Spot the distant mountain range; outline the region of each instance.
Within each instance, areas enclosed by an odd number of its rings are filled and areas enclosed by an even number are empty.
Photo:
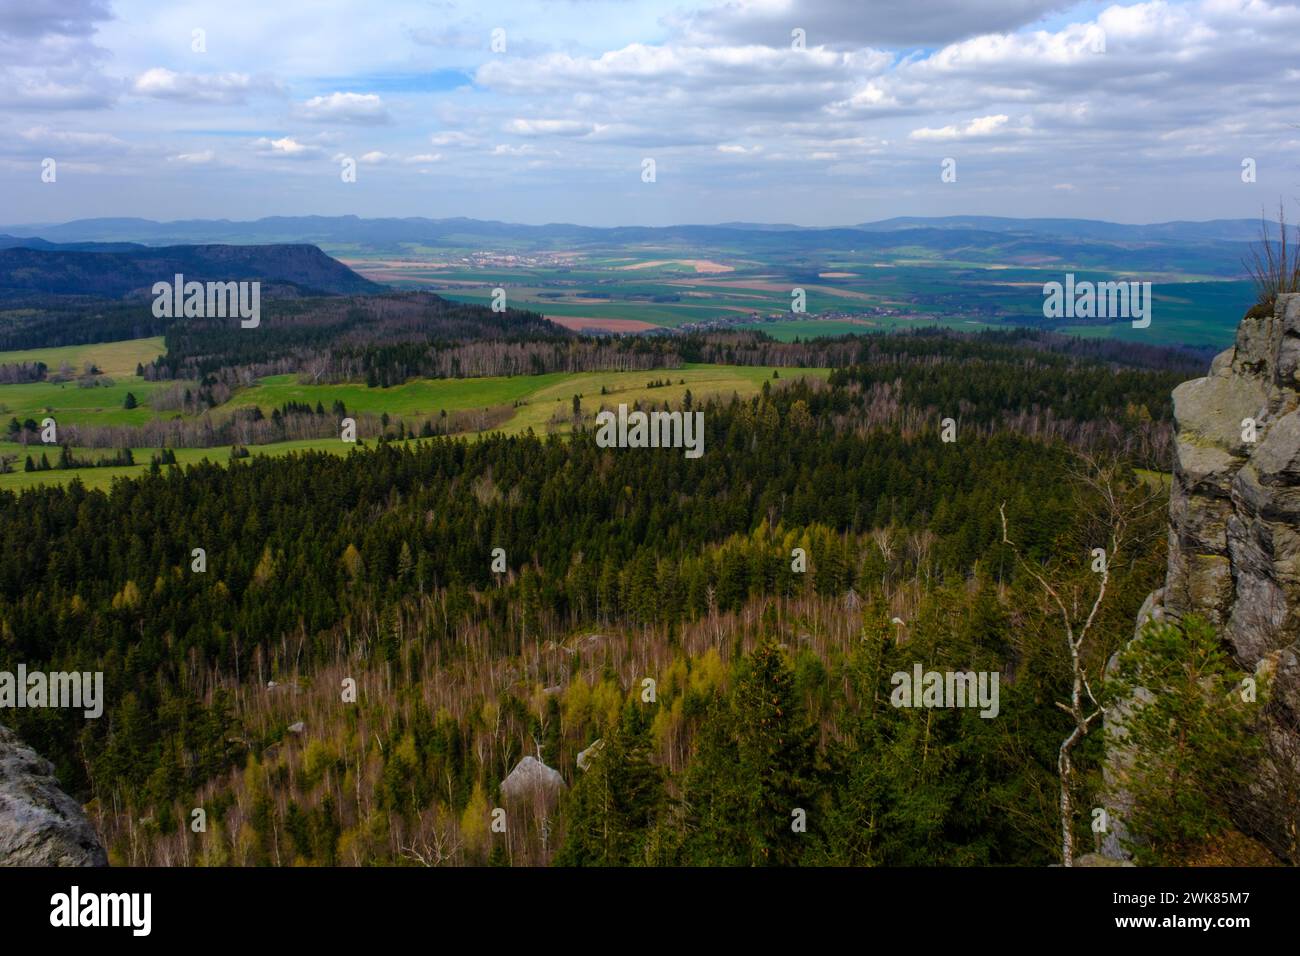
[[[340,294],[377,292],[383,288],[359,275],[310,244],[155,246],[123,242],[54,244],[46,240],[0,235],[0,298],[11,299],[39,295],[89,295],[118,299],[150,295],[153,284],[159,281],[171,281],[176,274],[183,274],[187,282],[258,280],[273,287],[265,290],[266,295],[323,293]]]
[[[882,262],[925,261],[1000,267],[1065,267],[1098,272],[1239,280],[1245,277],[1250,240],[1258,240],[1262,223],[1248,219],[1130,225],[1079,219],[1020,219],[988,216],[902,217],[832,229],[742,222],[707,225],[602,228],[567,224],[525,225],[460,218],[378,218],[308,216],[264,218],[252,221],[196,220],[161,222],[137,218],[84,219],[57,225],[10,227],[0,237],[0,295],[8,301],[26,294],[90,294],[122,297],[148,290],[155,281],[179,271],[202,281],[259,278],[322,293],[364,293],[381,288],[329,256],[372,258],[442,255],[456,257],[480,251],[524,255],[568,251],[599,258],[626,256],[711,258],[752,263],[794,275],[813,274],[844,258]],[[267,295],[295,294],[293,289],[267,288]]]
[[[593,227],[559,223],[530,225],[463,218],[364,218],[349,216],[268,217],[251,221],[197,219],[162,222],[137,218],[82,219],[61,224],[0,227],[3,231],[60,243],[129,242],[164,245],[190,243],[315,242],[381,245],[399,243],[437,243],[471,237],[583,243],[667,241],[735,241],[746,233],[771,233],[851,239],[866,234],[906,231],[973,231],[1113,242],[1241,242],[1259,239],[1261,222],[1257,219],[1228,219],[1199,222],[1185,221],[1136,225],[1081,219],[1021,219],[989,216],[901,217],[841,227],[801,227],[796,225],[734,222],[712,225],[678,225],[663,227]]]
[[[917,217],[901,217],[861,224],[854,227],[865,231],[888,231],[924,228],[951,229],[971,229],[990,232],[1027,233],[1077,239],[1090,239],[1114,242],[1173,241],[1180,242],[1233,241],[1257,241],[1260,237],[1261,219],[1228,219],[1201,221],[1178,221],[1141,225],[1112,223],[1098,220],[1051,218],[1024,219],[987,216],[952,216],[935,218]],[[1267,226],[1276,234],[1277,223],[1270,221]]]

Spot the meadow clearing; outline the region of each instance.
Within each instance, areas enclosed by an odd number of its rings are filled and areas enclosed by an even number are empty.
[[[295,375],[266,376],[208,413],[218,419],[240,408],[259,407],[265,415],[290,402],[329,407],[341,400],[350,414],[388,415],[411,420],[438,417],[440,413],[511,406],[512,414],[495,432],[505,434],[568,432],[575,394],[587,414],[623,403],[679,404],[689,389],[694,400],[753,396],[766,381],[787,381],[808,375],[825,380],[830,369],[779,369],[779,379],[773,379],[774,368],[694,364],[678,368],[623,372],[588,372],[459,379],[418,379],[387,388],[372,388],[356,383],[314,385],[300,383]],[[111,387],[80,388],[75,382],[0,385],[0,410],[3,420],[54,417],[59,424],[135,425],[147,422],[158,414],[148,406],[148,396],[166,383],[150,383],[134,374],[135,362],[154,358],[162,347],[160,338],[56,349],[0,353],[0,365],[20,361],[45,361],[74,352],[79,363],[93,362],[105,373],[110,366],[119,371]],[[27,455],[57,461],[58,447],[0,441],[0,455],[17,455],[13,471],[0,475],[0,490],[18,490],[43,484],[65,484],[77,476],[89,488],[108,488],[114,479],[140,474],[148,468],[157,448],[133,448],[136,465],[24,472],[23,465]],[[347,454],[356,447],[335,438],[247,446],[252,455],[281,455],[313,451]],[[179,466],[206,461],[228,463],[231,449],[227,446],[174,449]],[[108,449],[72,449],[75,456],[96,459],[110,456]],[[140,404],[131,410],[124,407],[126,393],[133,393]]]

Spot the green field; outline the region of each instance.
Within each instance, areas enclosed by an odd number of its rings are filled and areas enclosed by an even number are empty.
[[[241,391],[227,404],[228,408],[258,406],[266,413],[288,402],[321,403],[328,409],[335,400],[342,400],[349,412],[404,416],[436,415],[442,410],[452,411],[483,408],[514,403],[525,398],[538,389],[563,381],[567,373],[552,373],[547,375],[458,379],[420,379],[387,388],[370,388],[362,384],[300,385],[294,375],[267,376],[258,385]]]
[[[743,398],[757,393],[765,381],[773,380],[774,368],[726,366],[695,364],[683,368],[637,372],[600,372],[567,374],[561,382],[540,385],[501,430],[507,433],[518,433],[530,428],[539,433],[544,431],[553,417],[564,418],[571,414],[573,395],[580,395],[584,412],[593,412],[603,407],[613,409],[622,403],[630,405],[635,402],[678,405],[689,388],[695,401],[715,397],[725,400],[735,393]],[[780,369],[781,382],[805,376],[826,379],[830,369]],[[668,380],[673,384],[652,388],[645,387],[651,380]]]
[[[591,414],[603,406],[611,409],[622,403],[679,403],[689,388],[695,400],[752,396],[768,381],[783,382],[806,376],[826,379],[829,369],[779,369],[780,380],[773,380],[774,368],[696,365],[679,368],[629,372],[553,373],[543,375],[463,379],[420,380],[385,389],[354,384],[301,386],[292,375],[271,376],[240,392],[215,412],[256,405],[267,412],[289,401],[329,406],[341,399],[351,413],[388,414],[396,418],[436,417],[441,410],[456,411],[511,405],[514,413],[497,431],[506,434],[561,432],[568,431],[574,395],[580,395],[584,412]],[[28,454],[38,461],[42,453],[57,461],[58,447],[0,442],[0,455],[17,455],[16,471],[0,476],[0,489],[18,490],[42,484],[65,484],[77,476],[89,488],[108,488],[114,479],[146,472],[156,448],[133,448],[136,465],[27,472],[21,470]],[[55,419],[63,423],[130,424],[149,420],[152,411],[143,407],[133,410],[78,407],[65,396]],[[248,446],[253,455],[280,455],[312,449],[344,455],[355,447],[333,438]],[[229,446],[175,450],[179,466],[206,460],[221,463],[229,462]],[[58,386],[39,383],[32,385],[0,386],[0,397],[12,389],[11,402],[25,389],[28,403],[65,395]],[[75,456],[93,459],[112,456],[110,449],[73,449]],[[67,393],[127,391],[127,385],[85,390],[69,384]],[[151,384],[134,378],[137,397]],[[653,381],[667,381],[671,384],[649,388]]]
[[[544,427],[557,403],[571,403],[574,394],[583,396],[586,408],[600,404],[602,387],[606,389],[605,404],[636,401],[679,402],[688,388],[697,399],[715,395],[752,395],[773,372],[774,368],[689,365],[682,368],[633,372],[551,373],[534,376],[490,377],[466,379],[422,379],[387,388],[370,388],[360,384],[303,385],[292,375],[268,376],[256,386],[240,391],[224,408],[259,406],[265,414],[289,401],[321,404],[328,409],[335,400],[342,400],[349,412],[415,417],[437,415],[441,411],[473,410],[505,405],[520,406],[506,427],[507,431]],[[827,370],[791,370],[790,378],[802,373],[825,377]],[[648,389],[649,381],[671,379],[671,386]]]
[[[158,448],[133,448],[136,465],[29,472],[22,471],[22,459],[29,454],[38,459],[43,451],[53,461],[57,459],[58,448],[33,444],[24,451],[20,445],[0,441],[0,454],[21,453],[16,472],[0,475],[0,490],[16,491],[41,485],[63,485],[78,477],[88,489],[108,489],[115,479],[137,476],[147,471],[152,457],[158,453]],[[337,454],[347,454],[355,446],[331,439],[284,442],[262,446],[249,446],[250,455],[282,455],[307,451],[324,451]],[[227,465],[229,461],[230,445],[219,447],[174,449],[179,466],[197,464],[204,460]],[[93,458],[113,455],[112,451],[104,449],[82,449],[73,447],[72,451],[79,457]]]
[[[1151,325],[1144,329],[1133,329],[1130,322],[1119,322],[1106,325],[1071,326],[1060,330],[1084,337],[1106,337],[1152,344],[1172,344],[1205,345],[1224,348],[1231,344],[1242,316],[1254,303],[1256,293],[1252,282],[1236,282],[1192,283],[1170,284],[1154,287]]]
[[[818,320],[820,319],[761,322],[743,324],[740,328],[761,331],[779,341],[788,342],[797,339],[805,340],[820,337],[830,337],[856,334],[893,332],[938,326],[955,330],[972,332],[986,329],[1006,327],[997,323],[988,323],[966,318],[954,319],[941,316],[874,316],[868,319],[851,320]]]
[[[149,363],[165,352],[164,338],[154,337],[113,342],[5,352],[0,352],[0,364],[44,362],[51,372],[56,372],[65,361],[75,372],[80,372],[84,364],[89,361],[97,365],[104,374],[114,378],[135,377],[137,365]]]
[[[136,375],[137,365],[151,362],[166,350],[161,336],[123,341],[19,351],[0,352],[0,364],[44,362],[53,375],[66,363],[78,376],[87,363],[93,364],[114,384],[82,388],[76,381],[23,383],[0,385],[0,423],[11,419],[40,421],[51,416],[58,424],[73,423],[92,425],[141,425],[153,418],[153,412],[146,407],[149,395],[164,384],[149,382]],[[127,393],[133,394],[139,406],[128,410],[124,406]]]
[[[153,412],[145,406],[148,396],[161,385],[133,376],[115,379],[113,385],[81,388],[75,382],[59,383],[39,382],[0,386],[0,417],[5,421],[13,417],[21,421],[31,418],[39,422],[46,417],[53,417],[58,424],[71,423],[106,425],[136,425],[145,423],[153,417]],[[139,403],[136,408],[127,410],[124,406],[127,393],[133,394]]]
[[[1125,321],[1058,329],[1089,337],[1113,337],[1159,345],[1226,346],[1255,293],[1249,281],[1195,272],[1196,251],[1188,250],[1183,268],[1144,269],[1142,261],[1101,261],[1085,247],[1072,248],[1071,257],[1036,264],[939,257],[930,249],[898,247],[886,254],[838,252],[817,262],[775,253],[764,263],[716,250],[694,253],[731,267],[733,272],[698,272],[678,261],[634,270],[622,266],[693,255],[682,250],[641,250],[618,256],[595,252],[562,265],[469,267],[415,254],[396,270],[384,259],[371,268],[363,257],[355,265],[359,272],[401,288],[421,288],[458,301],[487,306],[496,285],[507,289],[509,305],[564,319],[627,320],[665,328],[696,324],[759,329],[783,340],[939,325],[965,331],[1013,326],[1042,327],[1043,284],[1072,272],[1080,282],[1123,278],[1153,282],[1157,310],[1151,327],[1133,331]],[[805,289],[806,313],[791,314],[791,289]]]

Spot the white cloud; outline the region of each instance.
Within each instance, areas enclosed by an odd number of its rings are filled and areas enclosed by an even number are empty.
[[[121,90],[121,82],[102,71],[110,53],[92,39],[99,25],[113,16],[108,3],[98,0],[18,0],[0,5],[0,107],[19,110],[70,110],[101,109],[112,105]]]
[[[28,170],[41,159],[48,157],[57,160],[60,170],[76,170],[86,173],[128,173],[147,162],[148,152],[113,134],[100,131],[62,129],[44,125],[36,125],[17,130],[9,137],[0,137],[0,157],[11,158],[19,164],[9,168]],[[10,209],[10,196],[6,194],[5,208]]]
[[[429,140],[432,145],[444,147],[453,146],[472,146],[478,142],[475,138],[461,131],[452,130],[430,135]]]
[[[102,151],[124,151],[129,147],[123,140],[111,134],[53,129],[46,126],[37,126],[20,131],[18,135],[26,141],[43,146],[53,146]]]
[[[112,14],[107,0],[28,0],[26,2],[8,4],[0,8],[0,33],[16,37],[34,38],[52,34],[71,36],[84,36],[92,33],[96,22],[110,19]]]
[[[300,106],[299,113],[303,118],[317,122],[336,122],[363,125],[384,125],[392,122],[392,118],[380,97],[375,94],[361,94],[349,92],[336,92],[325,96],[312,97]]]
[[[523,136],[586,136],[598,131],[601,127],[597,124],[577,120],[555,119],[515,119],[506,124],[506,131]]]
[[[1047,13],[1070,5],[1068,0],[930,0],[724,0],[694,12],[673,16],[669,21],[685,35],[716,42],[739,41],[776,46],[791,46],[793,28],[804,30],[806,46],[859,46],[868,44],[935,45],[992,30],[1003,31],[1023,27]]]
[[[1192,218],[1216,202],[1212,215],[1257,214],[1262,192],[1291,193],[1300,92],[1300,4],[1277,0],[1120,0],[1062,5],[1046,0],[645,0],[616,4],[514,5],[498,18],[510,37],[504,56],[488,52],[489,17],[457,0],[441,0],[432,16],[427,0],[396,0],[376,16],[359,0],[337,0],[340,17],[321,17],[303,5],[224,0],[224,10],[243,25],[239,44],[219,43],[210,29],[208,55],[192,55],[178,17],[146,18],[134,0],[19,0],[0,10],[0,108],[13,130],[22,111],[39,109],[45,128],[84,137],[48,147],[78,154],[131,150],[137,193],[115,192],[104,203],[161,202],[151,169],[167,165],[174,181],[190,163],[197,184],[206,162],[263,169],[295,167],[257,161],[327,159],[346,145],[329,137],[345,125],[365,127],[364,145],[345,142],[360,162],[385,162],[394,191],[428,165],[459,187],[444,194],[449,213],[499,214],[507,196],[516,217],[654,215],[625,202],[628,171],[644,156],[656,156],[676,209],[704,218],[755,218],[720,204],[762,209],[795,196],[811,218],[920,203],[952,203],[956,190],[934,196],[936,146],[957,143],[970,178],[958,201],[1043,213],[1141,217],[1160,204],[1172,218]],[[315,193],[277,191],[252,175],[232,186],[230,200],[257,214],[278,204],[312,203]],[[1258,159],[1261,178],[1254,195],[1239,182],[1243,156]],[[0,156],[34,153],[37,144],[12,133]],[[1107,182],[1118,184],[1113,207],[1090,206]],[[806,29],[808,49],[791,49],[792,28]],[[33,219],[49,212],[20,196]],[[573,212],[555,211],[566,196]]]
[[[274,139],[264,137],[254,140],[253,145],[255,151],[260,155],[279,158],[304,159],[317,158],[323,154],[323,150],[317,145],[303,143],[291,137],[285,137]]]
[[[950,125],[940,128],[924,128],[913,130],[909,135],[909,139],[930,142],[985,137],[1001,132],[1008,121],[1008,116],[1001,114],[976,118],[969,121],[963,126]]]
[[[539,90],[581,92],[618,89],[624,94],[645,97],[663,96],[665,83],[715,95],[727,95],[727,84],[747,89],[764,88],[773,91],[805,82],[820,82],[883,69],[894,59],[890,53],[874,50],[850,51],[772,49],[764,46],[683,46],[634,43],[595,57],[556,53],[530,58],[488,60],[475,74],[476,83],[501,92],[526,93]]]
[[[87,75],[59,75],[61,71],[0,70],[0,102],[11,109],[34,110],[81,110],[106,108],[114,102],[117,83],[106,78]]]
[[[194,103],[242,103],[252,94],[274,94],[279,92],[278,84],[268,78],[239,73],[202,74],[178,73],[163,67],[154,67],[138,75],[131,84],[131,91],[140,96],[176,100]]]

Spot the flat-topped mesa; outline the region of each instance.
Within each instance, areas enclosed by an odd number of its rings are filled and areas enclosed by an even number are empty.
[[[60,788],[51,765],[6,728],[0,725],[0,866],[108,866],[107,856],[91,824],[78,803]]]
[[[1281,857],[1295,853],[1295,839],[1277,810],[1297,798],[1290,792],[1300,777],[1300,477],[1300,294],[1280,295],[1271,313],[1255,308],[1240,322],[1234,346],[1217,355],[1207,376],[1181,384],[1173,391],[1176,443],[1170,499],[1168,568],[1165,586],[1150,597],[1139,615],[1139,628],[1150,617],[1175,619],[1195,613],[1215,623],[1240,667],[1272,679],[1272,696],[1261,726],[1267,756],[1255,780],[1249,782],[1239,825],[1261,838]],[[1107,780],[1114,808],[1124,810],[1122,716],[1131,702],[1123,702],[1107,713],[1108,753]],[[1106,852],[1118,853],[1118,839],[1109,839]]]

